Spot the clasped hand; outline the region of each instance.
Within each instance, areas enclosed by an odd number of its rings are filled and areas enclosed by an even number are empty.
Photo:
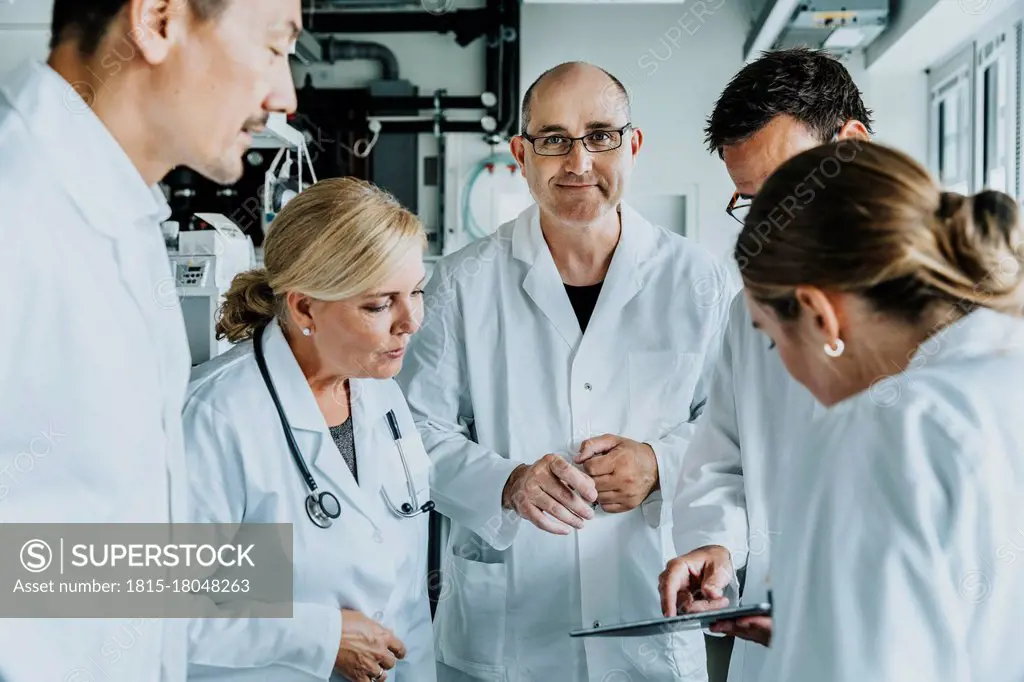
[[[553,534],[566,535],[573,529],[582,529],[585,521],[593,518],[595,504],[611,514],[629,511],[640,505],[658,485],[658,468],[653,449],[649,445],[613,435],[608,434],[583,441],[579,453],[574,459],[575,467],[564,458],[554,454],[547,454],[532,465],[522,465],[514,471],[506,483],[502,499],[503,508],[510,509],[542,530]]]
[[[355,682],[381,682],[387,679],[387,671],[393,669],[399,659],[405,658],[406,652],[404,644],[388,629],[357,611],[345,609],[342,612],[342,636],[334,667]]]

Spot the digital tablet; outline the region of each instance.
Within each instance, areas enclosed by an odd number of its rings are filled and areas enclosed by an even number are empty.
[[[586,637],[590,636],[609,637],[643,637],[682,630],[706,628],[717,622],[751,616],[770,616],[772,611],[770,601],[729,607],[704,612],[683,614],[672,617],[601,626],[591,628],[574,630],[569,633],[571,637]]]

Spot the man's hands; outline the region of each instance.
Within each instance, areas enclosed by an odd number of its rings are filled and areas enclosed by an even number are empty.
[[[724,547],[715,545],[698,548],[689,553],[671,560],[659,578],[659,591],[661,595],[663,615],[673,617],[679,612],[693,613],[723,608],[729,605],[729,600],[724,595],[724,590],[732,581],[734,573],[729,551]],[[710,628],[712,632],[735,636],[769,647],[772,634],[772,618],[765,616],[753,616],[712,624]]]
[[[659,591],[661,595],[663,614],[667,617],[677,616],[677,611],[688,612],[696,612],[722,608],[729,605],[728,599],[724,596],[724,591],[732,581],[734,573],[729,551],[724,547],[716,545],[699,548],[669,561],[666,568],[659,577]]]
[[[592,519],[594,514],[591,504],[599,498],[594,482],[589,476],[574,467],[562,457],[554,454],[547,454],[532,465],[520,465],[508,478],[502,496],[502,506],[507,509],[514,509],[519,516],[529,521],[542,530],[559,535],[568,535],[572,528],[581,529],[585,519]]]
[[[725,621],[713,624],[709,627],[712,632],[735,636],[755,642],[769,648],[772,635],[772,618],[768,616],[754,616],[742,618],[732,621]]]
[[[659,474],[656,456],[650,445],[610,434],[606,434],[584,441],[575,460],[577,464],[582,464],[586,472],[592,477],[597,489],[597,501],[605,512],[614,513],[630,511],[640,505],[659,485]]]
[[[659,484],[657,459],[650,445],[609,434],[583,441],[575,461],[582,469],[575,467],[561,456],[549,453],[532,465],[521,465],[509,476],[502,494],[502,508],[512,509],[542,530],[559,535],[567,535],[573,529],[583,529],[584,521],[594,518],[593,504],[598,503],[605,512],[613,513],[630,511],[640,505]]]
[[[386,671],[394,668],[398,659],[405,658],[406,652],[404,644],[389,630],[357,611],[345,609],[342,612],[342,636],[335,664],[335,669],[341,671],[347,678],[356,682],[379,682],[387,679]]]

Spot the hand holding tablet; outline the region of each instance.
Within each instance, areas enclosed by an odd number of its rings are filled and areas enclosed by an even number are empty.
[[[765,602],[735,606],[686,614],[670,617],[653,619],[573,630],[569,633],[571,637],[586,637],[590,636],[611,637],[642,637],[684,630],[709,628],[716,623],[730,623],[729,628],[736,629],[731,623],[741,618],[754,617],[771,617],[771,602]]]

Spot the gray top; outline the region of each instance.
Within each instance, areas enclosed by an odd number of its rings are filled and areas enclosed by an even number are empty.
[[[330,432],[333,439],[347,465],[358,483],[355,446],[352,418],[350,416],[346,421],[339,425],[330,427]]]

